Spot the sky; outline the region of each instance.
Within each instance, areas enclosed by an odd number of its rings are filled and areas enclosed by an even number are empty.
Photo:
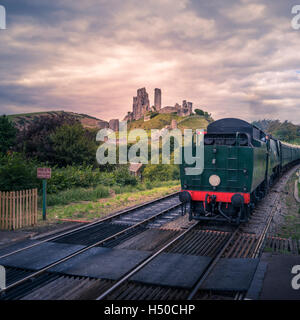
[[[288,120],[300,125],[300,31],[292,28],[291,21],[295,15],[291,13],[292,7],[300,2],[296,0],[147,0],[87,0],[83,1],[59,0],[0,0],[0,4],[6,8],[7,30],[0,30],[0,114],[10,114],[57,110],[62,110],[88,114],[106,120],[114,118],[123,119],[127,112],[132,110],[132,99],[138,88],[146,87],[152,106],[154,102],[154,88],[162,88],[162,106],[170,106],[185,100],[192,101],[194,108],[198,107],[212,113],[213,118],[235,117],[250,121],[261,119],[273,119]]]

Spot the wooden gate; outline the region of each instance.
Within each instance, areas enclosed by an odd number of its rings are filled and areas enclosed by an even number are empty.
[[[9,192],[0,192],[0,229],[13,230],[28,226],[31,226],[37,223],[37,200],[38,196],[37,193],[37,189],[26,190]]]

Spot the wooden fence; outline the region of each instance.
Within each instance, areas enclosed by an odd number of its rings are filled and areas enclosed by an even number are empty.
[[[31,226],[37,223],[37,216],[38,212],[37,205],[37,189],[31,189],[29,190],[18,191],[8,192],[0,192],[0,229],[13,230],[28,226]]]

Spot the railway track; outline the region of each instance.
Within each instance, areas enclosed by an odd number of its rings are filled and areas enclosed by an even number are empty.
[[[110,299],[114,300],[121,299],[153,299],[157,300],[164,299],[185,299],[189,300],[196,299],[200,299],[208,295],[202,288],[207,278],[212,272],[221,258],[249,258],[254,259],[258,258],[263,248],[273,219],[280,202],[280,194],[283,190],[284,186],[291,175],[297,169],[295,168],[287,172],[277,184],[273,188],[265,201],[272,201],[272,204],[266,207],[263,201],[257,208],[252,215],[256,218],[246,225],[241,225],[231,232],[225,231],[218,233],[218,240],[214,239],[213,243],[217,243],[216,248],[212,255],[212,259],[204,272],[200,275],[199,279],[191,290],[185,290],[163,286],[148,286],[127,281],[131,278],[155,258],[164,252],[178,252],[186,255],[191,254],[197,254],[206,255],[202,249],[208,249],[212,243],[207,235],[213,231],[206,230],[207,233],[205,239],[192,241],[193,236],[191,235],[198,224],[197,223],[191,227],[185,232],[159,250],[146,260],[100,295],[97,298],[97,300]],[[246,292],[233,292],[231,298],[238,299],[244,299]],[[176,243],[185,237],[188,239],[186,242]],[[222,240],[222,234],[226,234],[226,236]],[[255,228],[259,222],[259,228]],[[261,222],[265,220],[265,224]]]
[[[169,239],[162,244],[148,256],[133,267],[124,275],[115,280],[97,279],[90,276],[77,276],[53,272],[49,269],[73,257],[73,255],[68,256],[63,259],[36,272],[11,268],[8,269],[9,284],[3,299],[55,299],[90,299],[103,300],[107,299],[116,300],[184,300],[212,298],[215,293],[207,291],[203,286],[209,276],[217,266],[221,259],[241,258],[254,259],[258,258],[266,241],[270,241],[269,233],[273,219],[280,205],[280,195],[287,180],[296,168],[287,172],[273,188],[266,198],[260,203],[253,213],[253,217],[247,225],[241,225],[235,229],[227,228],[206,228],[198,223],[194,223],[187,229],[183,231],[170,231]],[[149,216],[153,209],[150,204],[149,210],[145,210],[145,219],[139,222],[137,213],[127,217],[122,215],[117,216],[115,226],[122,226],[123,230],[116,232],[112,235],[106,234],[104,239],[99,240],[98,233],[89,228],[90,236],[87,240],[79,234],[86,228],[79,228],[79,233],[72,231],[51,239],[58,243],[68,243],[85,245],[84,249],[75,254],[81,254],[92,248],[103,245],[112,248],[121,244],[150,228],[160,228],[164,222],[154,223],[161,220],[161,212],[154,216]],[[184,288],[156,282],[141,282],[137,276],[157,260],[167,254],[184,258],[193,256],[210,258],[209,262],[204,269],[198,276],[196,283],[190,288]],[[215,298],[244,299],[246,292],[241,291],[218,294]],[[169,219],[173,219],[172,210],[177,209],[179,204],[174,204],[174,208],[169,206],[164,213],[169,215]],[[107,229],[106,219],[100,223]],[[273,204],[266,206],[266,201]],[[92,228],[99,225],[92,223]],[[35,281],[27,282],[34,277]],[[157,268],[161,268],[158,263]],[[185,277],[185,273],[180,276]],[[139,249],[143,250],[142,245]]]
[[[227,248],[223,252],[223,254],[216,257],[216,263],[221,257],[221,256],[229,258],[249,258],[254,259],[259,258],[267,242],[270,242],[270,236],[268,236],[272,231],[272,224],[275,216],[280,209],[281,193],[284,192],[284,187],[291,176],[299,167],[298,165],[286,172],[281,178],[272,188],[264,200],[256,208],[253,213],[252,219],[245,225],[241,225],[239,232],[236,235],[236,241],[227,244]],[[204,292],[199,291],[203,282],[201,278],[194,291],[189,295],[188,299],[197,298],[210,297]],[[248,292],[234,292],[234,300],[243,300]],[[270,205],[266,205],[267,202]]]
[[[56,279],[57,276],[48,271],[62,263],[82,254],[93,248],[101,246],[113,246],[123,241],[151,226],[156,219],[160,225],[175,218],[181,214],[180,203],[176,193],[121,212],[109,217],[69,231],[55,236],[49,237],[41,241],[31,243],[16,249],[9,248],[4,250],[0,255],[0,264],[4,265],[7,269],[7,285],[5,289],[0,290],[0,299],[18,298],[26,294],[32,290]],[[72,244],[77,245],[76,250],[70,254],[64,254],[64,256],[54,260],[50,263],[36,270],[32,270],[25,268],[21,268],[10,266],[9,259],[13,259],[21,255],[27,259],[31,259],[32,250],[43,249],[42,246],[46,244],[57,244],[55,243]]]
[[[55,241],[59,242],[60,240],[75,236],[76,237],[83,234],[90,236],[92,232],[97,231],[98,226],[102,230],[102,226],[108,226],[104,224],[106,223],[115,222],[120,224],[120,219],[125,218],[124,221],[128,220],[133,216],[133,220],[141,211],[146,211],[139,218],[138,222],[139,222],[150,216],[149,212],[156,212],[162,209],[162,207],[165,209],[170,208],[174,205],[179,204],[179,202],[177,198],[178,192],[177,192],[170,195],[156,199],[156,200],[147,202],[143,204],[135,206],[131,208],[117,212],[115,214],[80,227],[77,227],[68,231],[51,236],[50,237],[46,236],[45,239],[40,240],[29,245],[21,246],[21,248],[13,249],[11,251],[11,247],[0,249],[0,260],[7,257],[32,248],[40,245],[46,242]]]

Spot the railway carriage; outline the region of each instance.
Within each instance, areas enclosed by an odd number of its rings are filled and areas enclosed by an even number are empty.
[[[248,221],[257,202],[263,198],[281,173],[300,160],[300,147],[287,144],[271,137],[257,127],[243,120],[232,118],[226,118],[210,123],[204,136],[204,169],[201,175],[186,175],[186,168],[192,166],[183,162],[180,167],[181,185],[182,190],[179,196],[184,208],[188,207],[190,219],[228,222],[235,224]],[[194,141],[193,149],[197,147]]]

